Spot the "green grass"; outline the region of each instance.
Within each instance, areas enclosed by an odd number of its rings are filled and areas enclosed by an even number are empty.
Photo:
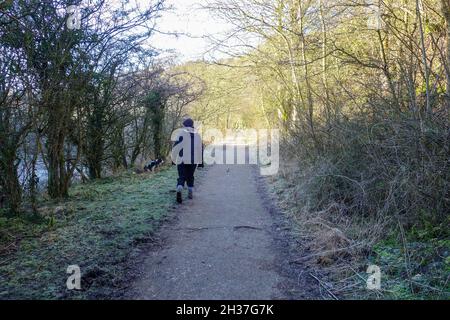
[[[449,281],[450,273],[450,261],[449,257],[450,247],[450,241],[448,238],[448,231],[446,226],[437,226],[430,230],[425,229],[413,230],[407,233],[405,242],[401,240],[398,236],[392,236],[384,240],[377,243],[373,248],[372,263],[379,265],[382,271],[382,286],[385,294],[384,298],[391,299],[450,299],[450,285]],[[431,231],[443,230],[442,234],[435,234]]]
[[[81,299],[118,297],[127,286],[130,261],[139,256],[140,244],[151,241],[151,236],[174,204],[174,187],[176,179],[176,171],[172,168],[153,174],[145,174],[141,175],[129,174],[74,186],[71,190],[69,199],[60,203],[49,201],[43,202],[40,208],[41,217],[37,219],[26,215],[14,218],[0,217],[0,299]],[[82,290],[67,290],[66,285],[67,275],[66,270],[69,265],[79,265],[82,273]]]

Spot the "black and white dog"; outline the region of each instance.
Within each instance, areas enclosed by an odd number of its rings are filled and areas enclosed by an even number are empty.
[[[152,171],[156,168],[163,164],[164,162],[164,160],[160,159],[155,159],[157,160],[152,160],[145,166],[144,167],[144,171]]]

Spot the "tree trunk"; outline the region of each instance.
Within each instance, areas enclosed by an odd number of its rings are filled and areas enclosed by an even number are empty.
[[[425,109],[427,114],[431,114],[430,94],[429,77],[429,73],[428,64],[425,45],[424,33],[422,21],[422,16],[420,10],[420,0],[416,0],[416,13],[418,18],[421,43],[422,55],[422,60],[424,67],[424,71],[426,90],[426,107]]]
[[[154,151],[154,155],[156,159],[162,158],[162,139],[163,123],[164,119],[163,106],[160,105],[155,108],[155,113],[152,120],[153,134]]]
[[[164,106],[165,102],[160,91],[157,90],[148,95],[146,101],[146,105],[147,111],[150,116],[150,122],[153,134],[154,153],[155,159],[162,158],[162,153],[163,143],[162,139],[164,126],[165,113]],[[144,127],[148,126],[145,122]],[[146,134],[142,137],[145,138]],[[143,132],[146,133],[146,130]],[[146,119],[147,121],[147,114]]]
[[[17,172],[17,168],[14,164],[14,159],[9,159],[7,165],[5,176],[5,188],[7,199],[7,204],[12,214],[16,214],[20,212],[21,203],[22,197],[21,187],[18,179]]]
[[[329,126],[331,114],[330,101],[328,84],[327,65],[327,33],[325,20],[324,15],[323,0],[319,0],[319,7],[321,24],[322,40],[322,80],[324,88],[325,94],[325,105],[326,121],[328,126]]]
[[[101,161],[97,159],[90,159],[92,160],[88,160],[88,164],[89,178],[92,179],[100,179],[101,177],[102,166],[101,165]]]
[[[2,151],[0,161],[0,183],[2,187],[2,191],[4,198],[2,202],[4,201],[6,205],[4,206],[9,210],[11,214],[17,214],[20,212],[22,197],[22,191],[17,172],[17,164],[15,164],[16,160],[17,149],[9,145],[4,145]]]
[[[49,128],[47,144],[48,168],[48,192],[51,198],[59,198],[68,196],[68,185],[66,182],[66,173],[64,151],[65,134],[64,121],[64,115],[54,109],[49,115]]]
[[[103,108],[101,107],[94,106],[94,110],[88,125],[87,150],[87,160],[88,164],[89,176],[92,179],[97,179],[101,178],[102,166],[102,161],[104,153],[104,140],[103,119],[104,117],[103,112]]]
[[[28,182],[30,195],[30,200],[33,212],[34,215],[38,215],[37,200],[38,187],[39,179],[36,173],[36,166],[41,149],[40,135],[37,132],[35,142],[35,148],[31,162],[31,177],[30,177]]]
[[[449,112],[450,108],[450,0],[441,0],[442,10],[446,23],[446,54],[445,52],[446,59],[445,63],[446,77],[446,106]]]
[[[310,82],[310,78],[307,58],[306,55],[306,44],[304,30],[304,23],[303,18],[304,10],[301,1],[299,2],[300,8],[299,6],[300,24],[300,45],[302,58],[302,62],[304,71],[304,78],[306,86],[307,99],[308,107],[308,120],[311,132],[311,134],[316,150],[320,155],[321,149],[316,133],[314,121],[314,102],[312,94],[312,87]]]
[[[112,147],[113,170],[116,174],[121,168],[128,169],[127,154],[127,150],[125,146],[124,127],[121,125],[114,130],[112,140],[113,138]]]
[[[392,98],[394,101],[396,109],[400,109],[400,105],[396,91],[392,75],[389,67],[388,54],[388,46],[385,47],[385,44],[380,30],[377,30],[378,39],[380,44],[380,54],[383,61],[383,66],[382,70],[387,82],[389,87],[389,91],[391,92]]]

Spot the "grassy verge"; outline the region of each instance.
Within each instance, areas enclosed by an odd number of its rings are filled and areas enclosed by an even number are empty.
[[[308,183],[304,183],[305,176],[296,176],[289,170],[284,174],[271,178],[269,183],[272,194],[282,211],[293,221],[306,257],[299,257],[299,261],[306,263],[320,275],[323,287],[341,299],[450,299],[450,253],[449,220],[441,224],[431,224],[426,220],[422,223],[404,228],[392,217],[386,217],[382,220],[371,217],[360,217],[341,210],[338,204],[332,205],[322,210],[315,210]],[[381,272],[381,290],[367,290],[367,269],[369,265],[377,265]]]
[[[133,257],[139,256],[139,244],[151,241],[152,234],[174,204],[173,189],[177,171],[172,168],[153,174],[127,174],[73,187],[67,200],[63,202],[44,201],[40,209],[41,216],[38,220],[32,217],[8,218],[0,217],[0,299],[82,299],[119,297],[122,290],[126,289],[129,264]],[[68,290],[66,286],[67,275],[66,270],[69,265],[79,265],[82,273],[82,291]]]
[[[450,299],[450,259],[449,255],[450,245],[450,240],[444,238],[439,236],[435,237],[431,236],[427,233],[425,237],[416,235],[415,231],[410,231],[405,236],[405,241],[394,233],[389,237],[376,243],[373,247],[373,251],[369,258],[370,262],[380,266],[383,271],[384,297],[391,299]],[[422,229],[420,233],[426,232]]]

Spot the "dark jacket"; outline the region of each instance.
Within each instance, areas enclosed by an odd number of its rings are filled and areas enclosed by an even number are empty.
[[[203,147],[201,137],[195,129],[186,127],[182,129],[179,129],[178,134],[174,142],[172,154],[172,161],[176,164],[194,164],[203,165]],[[187,151],[191,154],[185,156],[185,151]],[[188,141],[184,142],[186,138]]]

